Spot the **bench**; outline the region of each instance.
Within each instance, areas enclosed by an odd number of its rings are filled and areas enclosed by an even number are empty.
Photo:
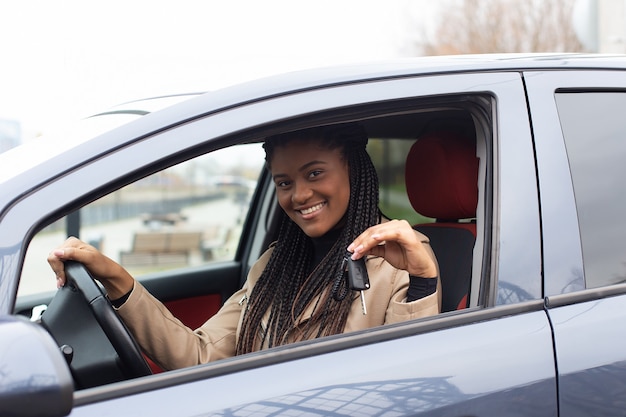
[[[124,267],[135,266],[165,266],[188,265],[190,253],[201,250],[202,232],[170,231],[172,232],[143,232],[135,233],[131,251],[120,251],[120,262]]]
[[[231,228],[218,225],[212,225],[205,230],[204,237],[201,247],[202,259],[205,261],[215,260],[221,257],[221,255],[226,245],[231,237],[232,232]]]

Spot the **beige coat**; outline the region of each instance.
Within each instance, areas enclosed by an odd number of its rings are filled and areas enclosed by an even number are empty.
[[[244,286],[227,300],[221,309],[198,329],[192,330],[185,326],[176,318],[137,281],[129,299],[117,310],[146,354],[164,369],[170,370],[204,363],[215,360],[234,356],[236,343],[240,331],[240,327],[246,300],[269,259],[272,250],[270,247],[251,268]],[[363,314],[359,296],[354,301],[346,323],[345,332],[360,330],[378,326],[438,314],[441,306],[440,282],[434,294],[409,303],[405,302],[409,281],[407,272],[393,267],[382,258],[369,256],[366,261],[371,288],[364,292],[367,309],[367,315]],[[428,245],[428,239],[421,234],[422,241]]]

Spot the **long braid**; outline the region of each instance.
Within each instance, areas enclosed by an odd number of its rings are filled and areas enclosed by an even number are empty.
[[[348,245],[362,232],[379,221],[378,200],[378,181],[375,169],[365,149],[367,138],[361,126],[355,123],[310,129],[295,133],[285,134],[267,139],[265,145],[268,162],[271,158],[274,147],[291,140],[321,140],[321,145],[330,148],[342,148],[343,157],[348,160],[350,183],[350,199],[344,222],[344,227],[335,243],[317,267],[311,273],[313,248],[311,239],[284,213],[278,238],[269,261],[249,297],[237,346],[237,355],[294,341],[342,333],[356,293],[349,291],[344,297],[340,296],[347,290],[342,268],[343,256]],[[312,317],[303,317],[309,306],[314,306]],[[268,313],[267,329],[264,333],[261,324]]]
[[[319,273],[321,277],[334,277],[334,286],[346,285],[342,268],[342,258],[348,245],[362,232],[379,221],[378,200],[378,181],[376,173],[369,157],[363,148],[362,151],[351,153],[349,157],[350,167],[350,182],[351,190],[358,190],[362,192],[351,192],[344,230],[327,256],[331,259]],[[316,325],[319,326],[317,337],[335,334],[343,332],[354,296],[351,292],[350,295],[338,300],[332,292],[326,298],[324,303],[318,311],[317,319],[319,323],[312,319],[308,323],[309,332],[306,337],[312,337],[310,331],[314,330]],[[338,306],[333,306],[333,303],[338,303]]]
[[[295,282],[305,274],[295,272],[310,262],[311,250],[311,242],[287,216],[283,214],[283,219],[279,233],[280,239],[275,246],[269,261],[247,302],[246,311],[242,325],[242,333],[237,348],[237,354],[258,350],[263,343],[255,341],[257,330],[261,330],[260,324],[266,312],[271,307],[272,322],[277,315],[276,310],[284,303],[289,302],[294,296],[284,292],[295,289],[299,283]],[[272,330],[261,334],[263,342],[266,338],[268,333],[272,333],[270,341],[270,345],[275,336],[273,332],[277,329]],[[292,242],[293,246],[284,244],[280,242]],[[306,260],[297,265],[296,260]],[[250,339],[243,344],[244,338]],[[275,296],[281,292],[280,297]]]

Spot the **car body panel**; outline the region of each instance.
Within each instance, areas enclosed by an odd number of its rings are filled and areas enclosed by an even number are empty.
[[[578,216],[564,138],[554,95],[559,91],[581,92],[604,91],[624,92],[626,88],[626,73],[575,71],[563,74],[536,72],[525,74],[537,146],[539,183],[541,190],[544,255],[544,272],[549,316],[554,329],[556,356],[558,362],[561,414],[571,416],[593,415],[598,416],[616,416],[622,414],[626,403],[626,362],[625,353],[626,330],[623,307],[626,300],[626,286],[622,285],[585,290],[583,258]],[[620,222],[613,224],[620,231]],[[624,248],[616,248],[619,253]]]
[[[195,370],[197,381],[184,384],[184,379],[192,379],[195,375],[179,375],[180,385],[162,390],[158,389],[116,400],[116,406],[131,414],[148,412],[154,416],[181,415],[247,415],[251,413],[288,415],[295,410],[319,415],[340,414],[369,416],[388,413],[396,415],[462,415],[492,416],[494,396],[506,404],[513,395],[516,399],[516,407],[500,408],[498,415],[518,415],[519,410],[532,410],[535,415],[554,415],[556,411],[556,396],[550,328],[541,304],[534,303],[526,308],[539,311],[519,313],[500,320],[486,320],[492,312],[485,310],[474,313],[475,324],[420,334],[420,327],[427,327],[418,323],[413,326],[415,335],[369,344],[364,336],[343,340],[349,349],[335,351],[328,344],[328,353],[312,354],[302,346],[278,349],[276,354],[298,358],[230,373],[227,369],[236,364],[222,363],[224,375],[218,378],[202,378],[202,372],[210,373],[213,364]],[[101,415],[112,405],[106,401],[90,401],[103,394],[95,390],[81,393],[71,416]],[[380,328],[367,335],[370,340],[398,329]],[[483,338],[472,337],[475,332],[490,336]],[[151,407],[158,400],[159,407]],[[124,384],[117,389],[125,391]],[[272,381],[262,385],[259,381]],[[186,404],[184,412],[180,403]]]
[[[559,400],[562,415],[573,416],[586,416],[590,415],[604,417],[622,415],[626,405],[626,362],[624,352],[626,352],[626,313],[624,306],[626,295],[614,295],[573,304],[573,297],[561,296],[552,297],[549,301],[551,305],[549,313],[554,330],[556,356],[558,360]],[[626,286],[622,286],[621,290],[625,292]],[[599,291],[594,291],[596,298]]]

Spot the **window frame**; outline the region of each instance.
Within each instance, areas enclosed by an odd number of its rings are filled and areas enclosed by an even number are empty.
[[[521,81],[517,73],[502,73],[437,75],[336,86],[268,99],[262,103],[250,103],[163,130],[155,127],[154,134],[107,153],[95,152],[95,156],[71,169],[64,175],[33,191],[28,198],[18,202],[5,218],[9,222],[16,213],[30,212],[33,216],[24,216],[16,222],[19,229],[27,230],[22,241],[28,242],[38,226],[57,219],[69,207],[85,204],[115,189],[159,170],[208,151],[279,131],[288,124],[293,129],[300,128],[311,122],[306,120],[315,114],[316,123],[332,123],[337,117],[334,113],[343,108],[347,113],[341,116],[344,120],[355,106],[362,106],[408,99],[427,99],[462,94],[487,94],[497,98],[497,105],[489,116],[495,132],[486,140],[493,140],[493,196],[484,205],[484,209],[492,211],[493,222],[502,222],[502,215],[528,196],[518,193],[513,194],[499,184],[503,170],[513,174],[526,163],[510,157],[505,165],[499,162],[503,155],[519,155],[519,146],[526,146],[524,136],[529,126],[520,124],[516,112],[522,109]],[[515,270],[510,270],[499,259],[517,257],[519,241],[524,239],[512,238],[522,230],[504,230],[505,234],[512,234],[506,239],[515,244],[504,247],[498,243],[504,231],[489,224],[482,227],[494,244],[490,255],[483,258],[482,269],[486,285],[473,291],[471,305],[479,305],[479,294],[486,297],[489,305],[493,305],[499,279],[515,279]],[[248,259],[241,261],[249,263],[258,254],[243,250]],[[531,199],[533,181],[529,180],[524,187],[529,190]],[[56,198],[55,193],[62,189],[62,199]],[[99,183],[94,185],[90,178],[98,178]],[[268,128],[268,120],[278,121]],[[535,265],[535,255],[528,257]],[[525,277],[523,283],[535,281]],[[505,143],[499,137],[510,137]],[[482,126],[487,133],[491,127]],[[121,130],[130,130],[124,125]]]
[[[541,191],[542,244],[544,285],[545,296],[549,298],[550,305],[559,305],[584,299],[593,299],[602,297],[609,291],[620,293],[626,291],[626,286],[617,283],[614,288],[581,289],[571,285],[572,279],[572,271],[584,271],[581,239],[571,174],[555,96],[560,91],[580,92],[591,91],[625,91],[617,86],[626,86],[626,70],[588,70],[526,71],[524,77],[527,89],[537,163],[538,184]]]

